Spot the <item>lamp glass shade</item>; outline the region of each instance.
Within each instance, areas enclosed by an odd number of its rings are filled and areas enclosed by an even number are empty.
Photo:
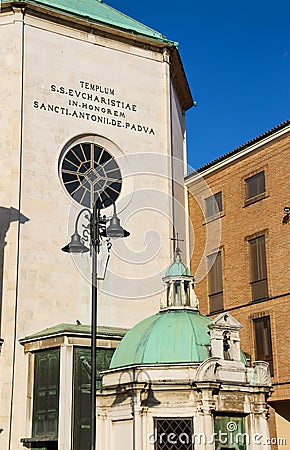
[[[110,221],[110,223],[106,230],[107,232],[107,236],[113,239],[115,239],[129,236],[130,234],[128,231],[124,230],[124,229],[120,224],[120,219],[114,214]]]
[[[67,253],[84,253],[89,251],[90,249],[84,245],[79,234],[76,232],[71,236],[71,239],[70,243],[63,247],[61,250]]]

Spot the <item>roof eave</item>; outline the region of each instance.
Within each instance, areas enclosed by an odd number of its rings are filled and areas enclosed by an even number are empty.
[[[171,60],[170,69],[172,85],[173,85],[180,100],[181,108],[185,111],[189,110],[191,107],[196,106],[196,102],[193,99],[187,78],[185,72],[183,64],[177,46],[171,46]]]
[[[78,325],[65,324],[61,324],[56,328],[60,328],[54,330],[56,327],[48,328],[40,332],[27,336],[23,338],[19,339],[19,344],[23,345],[27,343],[32,342],[64,336],[89,338],[91,335],[90,326],[83,326],[81,325],[79,330],[77,329]],[[128,329],[122,329],[111,327],[103,327],[101,326],[97,328],[97,332],[96,334],[99,339],[105,338],[114,339],[122,339],[126,333],[127,333]]]
[[[149,36],[139,33],[134,30],[125,29],[112,24],[110,25],[101,21],[75,14],[62,11],[61,9],[57,10],[44,5],[33,3],[28,0],[23,1],[10,1],[2,2],[2,11],[12,9],[16,7],[24,9],[26,13],[37,17],[41,17],[47,20],[55,20],[58,24],[60,22],[66,26],[71,26],[73,21],[73,28],[78,27],[83,30],[86,29],[91,32],[93,30],[99,34],[109,38],[115,39],[117,38],[134,45],[144,47],[144,45],[151,49],[162,52],[167,47],[170,53],[170,71],[171,81],[179,100],[182,110],[186,111],[195,105],[190,89],[180,55],[178,49],[178,43],[164,38]]]
[[[161,35],[162,34],[148,27],[145,27],[152,31],[152,33],[156,33],[156,36],[143,33],[125,26],[118,25],[115,21],[106,21],[92,17],[88,15],[83,15],[75,11],[68,11],[64,9],[53,6],[43,4],[39,1],[35,0],[15,0],[13,1],[9,0],[5,1],[2,0],[1,7],[2,5],[2,10],[12,8],[19,8],[24,9],[29,11],[33,10],[37,11],[48,12],[49,10],[49,16],[57,15],[58,17],[61,16],[67,19],[72,18],[77,19],[83,22],[97,25],[114,30],[118,30],[130,35],[142,37],[151,41],[177,47],[178,43],[167,39],[166,37]]]
[[[288,120],[249,141],[245,143],[233,150],[210,162],[196,170],[197,171],[192,172],[185,177],[185,183],[187,187],[199,180],[201,176],[206,176],[212,173],[222,169],[226,166],[234,163],[242,158],[246,157],[251,152],[258,151],[266,145],[268,145],[275,140],[283,138],[285,135],[290,134],[290,120]]]

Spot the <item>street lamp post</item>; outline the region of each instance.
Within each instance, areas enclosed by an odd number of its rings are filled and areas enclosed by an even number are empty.
[[[100,208],[97,201],[93,207],[93,212],[86,208],[82,209],[77,216],[75,225],[75,229],[70,242],[61,250],[67,253],[81,253],[90,252],[92,260],[92,269],[91,274],[92,278],[91,285],[91,299],[92,303],[91,308],[91,412],[90,435],[91,450],[95,450],[96,446],[96,374],[97,366],[96,362],[97,352],[97,299],[98,261],[98,256],[102,243],[102,239],[106,239],[108,251],[110,251],[111,245],[110,239],[126,237],[131,234],[121,227],[119,218],[116,213],[116,206],[113,204],[114,211],[111,220],[105,216],[101,216],[100,212]],[[84,227],[83,238],[78,231],[79,220],[84,211],[88,213],[86,217],[89,225]],[[89,248],[82,242],[88,240],[89,234]],[[110,222],[108,226],[106,224]]]

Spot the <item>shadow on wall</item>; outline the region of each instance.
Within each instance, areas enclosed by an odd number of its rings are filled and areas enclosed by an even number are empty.
[[[25,216],[18,210],[12,207],[8,208],[0,206],[0,337],[1,335],[2,309],[3,287],[4,265],[4,249],[7,243],[5,239],[11,223],[14,222],[18,222],[21,224],[25,224],[29,219]]]
[[[126,400],[130,400],[131,406],[131,416],[133,421],[132,432],[132,450],[138,450],[138,445],[136,445],[136,408],[140,406],[143,408],[159,406],[162,403],[155,397],[150,376],[145,369],[124,369],[119,376],[119,382],[116,388],[116,395],[111,407],[117,406],[126,401]],[[139,380],[139,376],[143,376],[144,374],[148,381],[144,381]],[[122,378],[127,376],[127,380],[124,379],[122,383]]]

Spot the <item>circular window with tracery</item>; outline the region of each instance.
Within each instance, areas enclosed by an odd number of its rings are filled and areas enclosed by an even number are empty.
[[[112,155],[104,148],[94,143],[87,142],[83,142],[75,145],[68,150],[64,155],[61,165],[61,175],[64,186],[69,195],[78,203],[85,207],[92,208],[97,201],[97,206],[101,209],[109,206],[116,201],[120,193],[122,185],[122,179],[119,167]]]

